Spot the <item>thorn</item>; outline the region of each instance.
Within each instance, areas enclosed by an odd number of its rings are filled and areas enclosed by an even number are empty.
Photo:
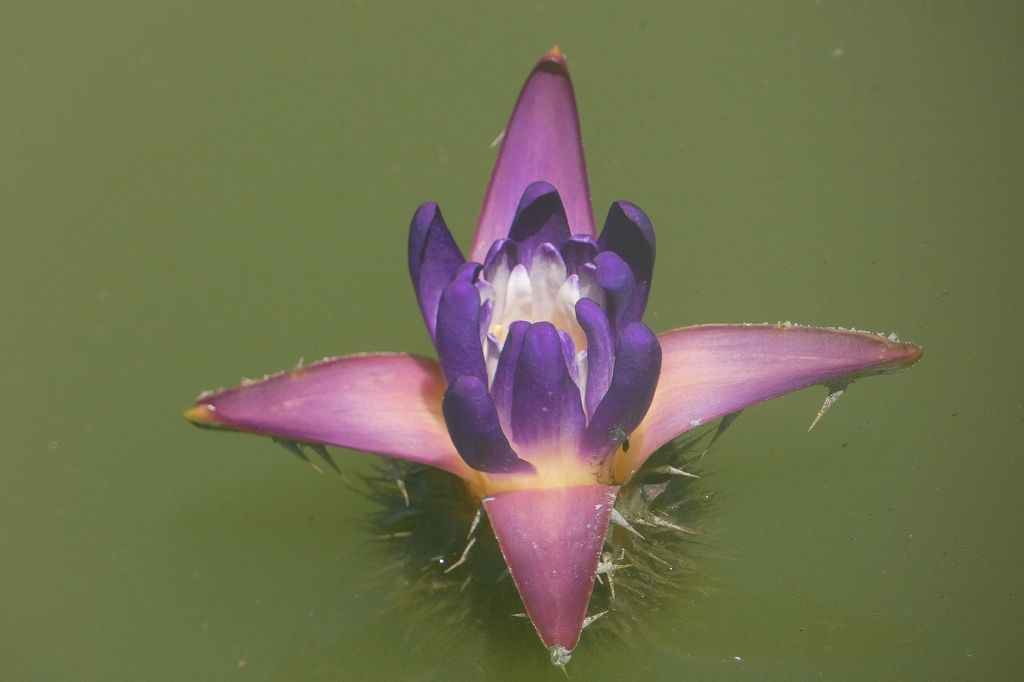
[[[649,473],[657,473],[689,477],[689,478],[700,479],[700,476],[670,465],[665,465],[650,469]]]
[[[465,563],[468,554],[470,550],[474,545],[476,541],[476,537],[472,537],[466,544],[458,560],[449,566],[444,571],[445,574],[449,573],[459,566]]]
[[[670,570],[674,570],[675,568],[672,564],[648,550],[646,553],[648,557],[658,562],[666,567]]]
[[[285,439],[274,438],[273,441],[281,445],[289,452],[307,464],[318,473],[322,474],[325,472],[315,462],[311,461],[299,442]]]
[[[824,401],[816,416],[806,431],[810,432],[831,407],[832,407],[845,392],[847,388],[853,381],[842,380],[834,382],[830,382],[825,385],[829,392]]]
[[[621,561],[624,557],[626,549],[622,548],[619,557],[615,558],[611,552],[603,552],[595,573],[595,578],[603,585],[601,574],[607,574],[611,600],[615,600],[615,586],[613,573],[618,570],[630,567],[632,564],[619,564],[615,561]]]
[[[327,464],[338,474],[343,476],[332,457],[323,444],[317,443],[312,443],[307,445]]]
[[[384,534],[376,536],[377,539],[399,539],[409,537],[412,535],[412,531],[399,531],[392,533]]]
[[[308,462],[308,457],[299,446],[297,442],[278,438],[273,438],[273,442],[279,444],[292,454],[302,460]]]
[[[410,498],[405,483],[397,466],[392,459],[387,460],[389,469],[396,484],[400,492],[406,507],[410,507]]]
[[[675,524],[655,514],[651,514],[649,518],[636,518],[637,523],[648,526],[665,528],[692,535],[700,534],[694,529],[690,527]]]
[[[610,519],[611,522],[624,528],[638,537],[645,539],[626,519],[618,510],[613,508],[611,512]]]
[[[591,616],[587,616],[583,621],[582,628],[586,628],[594,622],[606,615],[609,610],[605,610]]]
[[[467,540],[472,536],[478,527],[481,521],[482,517],[482,511],[483,509],[482,506],[477,508],[477,510],[466,536]]]
[[[616,561],[620,561],[624,556],[624,547],[618,558],[614,558],[611,552],[605,551],[602,555],[596,570],[596,576],[599,577],[603,574],[610,574],[615,571],[624,568],[630,567],[632,564],[617,564]]]
[[[701,458],[709,452],[720,437],[735,421],[739,416],[743,410],[740,410],[735,412],[724,415],[720,421],[711,439],[706,447],[700,455]]]
[[[649,506],[663,494],[668,489],[670,481],[666,480],[660,483],[642,484],[641,483],[640,490],[642,498],[647,502]]]

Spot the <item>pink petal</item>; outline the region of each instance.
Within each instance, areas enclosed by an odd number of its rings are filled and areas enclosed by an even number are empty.
[[[551,650],[553,660],[562,659],[576,647],[580,637],[617,489],[600,485],[511,490],[483,499],[491,525],[526,609],[544,645]]]
[[[900,370],[916,362],[923,352],[920,347],[866,332],[779,324],[775,325],[705,325],[672,330],[658,335],[663,351],[662,371],[652,404],[644,420],[629,438],[630,447],[617,466],[617,480],[626,481],[656,449],[693,427],[746,407],[810,385]]]
[[[300,441],[329,444],[410,460],[447,470],[458,475],[471,475],[468,468],[456,452],[447,431],[441,411],[442,398],[445,387],[437,362],[405,354],[364,354],[337,358],[201,397],[184,415],[196,424],[256,433]]]
[[[572,85],[563,55],[557,46],[543,56],[531,73],[522,90],[508,125],[485,198],[473,243],[470,260],[482,262],[492,242],[507,235],[523,192],[531,182],[544,181],[554,185],[563,200],[571,233],[595,236],[595,232],[579,125]]]

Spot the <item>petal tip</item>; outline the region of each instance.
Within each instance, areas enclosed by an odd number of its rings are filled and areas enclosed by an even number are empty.
[[[559,645],[549,647],[550,660],[553,665],[563,668],[571,661],[573,651]]]
[[[923,347],[907,342],[902,343],[898,343],[894,352],[899,358],[899,363],[901,367],[909,367],[920,361],[923,356],[924,351]]]
[[[879,333],[863,332],[868,337],[874,337],[874,341],[880,341],[881,345],[879,370],[883,373],[888,373],[901,371],[914,365],[923,357],[923,347],[913,343],[900,340],[894,332],[887,335]]]
[[[413,218],[413,224],[428,226],[440,209],[438,203],[431,201],[420,203],[415,212]]]
[[[529,183],[525,189],[520,201],[519,212],[535,203],[552,195],[558,196],[558,190],[552,183],[542,180],[537,180]],[[559,201],[562,201],[559,195]]]
[[[183,413],[183,417],[194,424],[206,427],[216,427],[221,426],[221,422],[215,417],[215,407],[208,403],[198,403]]]
[[[564,67],[566,62],[564,55],[559,45],[556,44],[549,49],[542,57],[540,61],[543,63],[545,62],[554,63]]]

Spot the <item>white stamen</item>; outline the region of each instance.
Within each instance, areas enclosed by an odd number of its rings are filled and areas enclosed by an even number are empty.
[[[576,358],[576,362],[578,369],[579,380],[577,384],[579,388],[581,396],[585,401],[588,372],[588,356],[586,350],[577,351]]]
[[[488,379],[488,386],[492,383],[496,373],[497,365],[502,345],[497,335],[493,333],[488,333],[484,349],[485,360]]]
[[[506,256],[494,260],[482,274],[482,281],[487,282],[493,291],[494,309],[494,319],[502,319],[505,303],[507,286],[511,268],[510,259]]]
[[[533,312],[537,320],[550,320],[556,304],[559,291],[566,280],[566,270],[564,262],[556,249],[551,244],[544,244],[535,250],[530,271],[530,280],[533,298]]]
[[[597,282],[596,267],[593,263],[587,263],[578,272],[579,280],[580,296],[593,300],[603,307],[605,303],[605,296],[604,291]]]
[[[493,382],[500,354],[512,323],[520,320],[532,323],[547,321],[571,337],[576,352],[572,361],[575,366],[567,368],[579,387],[582,399],[586,392],[588,364],[586,335],[576,318],[575,307],[581,297],[586,296],[603,306],[605,301],[604,290],[598,285],[593,264],[584,265],[578,274],[568,275],[565,263],[557,249],[552,244],[543,244],[534,251],[530,269],[521,263],[513,265],[508,257],[496,259],[488,265],[477,285],[483,302],[490,301],[491,316],[484,340],[484,354],[489,380]]]
[[[518,263],[511,272],[507,284],[504,309],[501,319],[494,318],[495,323],[502,323],[507,328],[511,322],[518,320],[533,321],[533,297],[530,277],[524,265]],[[505,341],[502,335],[501,340]]]

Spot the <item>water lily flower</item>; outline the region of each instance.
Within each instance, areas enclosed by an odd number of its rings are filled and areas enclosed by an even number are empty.
[[[467,260],[456,244],[436,204],[423,204],[412,216],[407,263],[419,305],[440,361],[398,353],[356,355],[336,358],[200,397],[186,415],[194,423],[370,452],[438,467],[460,477],[482,504],[531,621],[555,662],[564,663],[579,641],[617,492],[657,449],[692,428],[785,393],[815,384],[837,387],[861,376],[895,371],[913,364],[921,355],[920,347],[871,333],[785,324],[714,324],[675,329],[656,335],[641,321],[654,275],[655,235],[647,215],[635,205],[621,200],[612,204],[599,237],[595,230],[573,90],[564,59],[557,46],[543,56],[526,81],[507,127]]]

